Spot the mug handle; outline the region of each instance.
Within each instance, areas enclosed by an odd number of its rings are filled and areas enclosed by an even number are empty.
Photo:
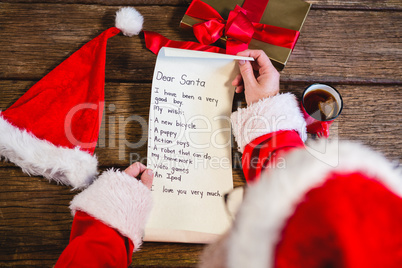
[[[329,126],[330,124],[326,121],[322,121],[321,123],[321,127],[320,131],[317,132],[317,136],[321,138],[323,135],[326,138],[330,137],[329,136]]]

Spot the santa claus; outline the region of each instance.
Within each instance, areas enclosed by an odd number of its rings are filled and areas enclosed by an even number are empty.
[[[248,184],[243,201],[237,214],[233,226],[220,240],[206,247],[199,265],[206,267],[402,267],[402,187],[401,170],[377,153],[361,145],[348,142],[330,142],[326,139],[320,140],[314,145],[305,146],[306,134],[305,122],[294,94],[279,94],[279,74],[262,51],[246,50],[238,55],[254,57],[255,63],[239,61],[240,73],[233,82],[237,92],[244,91],[248,108],[241,108],[232,115],[233,132],[240,150],[243,154],[242,165]],[[70,242],[58,260],[56,267],[82,267],[87,264],[91,267],[127,267],[131,262],[132,253],[139,249],[144,228],[152,203],[150,189],[153,176],[151,170],[136,162],[125,171],[111,170],[105,172],[90,186],[73,199],[70,207],[74,216]],[[313,152],[317,146],[322,149],[320,155]]]

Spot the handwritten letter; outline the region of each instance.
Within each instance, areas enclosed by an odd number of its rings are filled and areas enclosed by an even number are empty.
[[[145,241],[193,242],[199,243],[210,242],[225,231],[230,226],[230,219],[225,211],[223,195],[233,188],[231,156],[231,132],[230,119],[234,90],[231,83],[238,71],[235,61],[238,57],[212,53],[166,48],[162,48],[158,56],[153,77],[149,122],[148,159],[148,167],[154,170],[154,182],[152,188],[154,207],[145,232]]]

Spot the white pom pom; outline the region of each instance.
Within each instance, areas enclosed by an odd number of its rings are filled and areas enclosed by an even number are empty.
[[[138,35],[142,29],[144,19],[143,18],[141,14],[135,9],[131,7],[124,7],[122,8],[116,12],[116,16],[115,25],[119,30],[121,30],[124,35],[129,36]]]

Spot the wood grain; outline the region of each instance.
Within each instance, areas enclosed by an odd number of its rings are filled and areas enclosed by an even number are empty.
[[[50,184],[41,178],[24,176],[20,170],[12,168],[5,169],[1,167],[0,172],[0,214],[0,246],[1,250],[0,259],[0,267],[7,267],[43,265],[43,267],[50,267],[54,264],[57,257],[68,242],[72,219],[68,209],[68,205],[74,194],[66,187]]]
[[[402,71],[400,64],[402,57],[400,46],[400,30],[402,26],[402,12],[326,10],[312,10],[309,15],[302,30],[300,39],[282,75],[283,81],[305,82],[311,81],[351,83],[401,83]],[[0,79],[19,79],[39,80],[62,61],[103,30],[113,25],[113,18],[116,8],[96,5],[30,4],[31,5],[20,4],[0,3],[0,23],[2,27],[0,34]],[[107,81],[151,81],[155,56],[145,48],[143,38],[118,36],[109,40],[107,53],[106,76]],[[144,29],[158,32],[174,40],[195,40],[190,32],[179,31],[177,26],[185,11],[185,7],[163,6],[139,6],[138,9],[145,17]],[[46,57],[42,56],[46,48]],[[31,19],[28,25],[26,19]]]
[[[402,10],[402,3],[398,0],[385,0],[381,1],[375,0],[348,0],[344,1],[340,0],[309,0],[305,2],[313,4],[313,8],[326,8],[361,9],[377,9]],[[3,0],[3,2],[16,3],[68,3],[75,4],[79,3],[84,4],[95,4],[112,6],[113,5],[131,5],[129,6],[158,5],[160,6],[165,5],[175,5],[173,6],[182,5],[187,6],[192,0],[78,0],[80,1],[72,0]]]
[[[306,86],[314,82],[326,82],[335,86],[343,96],[344,108],[341,115],[331,127],[331,138],[359,141],[384,154],[387,158],[400,162],[402,153],[402,118],[400,114],[402,74],[401,59],[402,2],[398,0],[308,0],[313,6],[302,30],[300,39],[281,78],[283,92],[292,92],[299,97]],[[181,32],[177,25],[191,0],[2,0],[0,5],[0,110],[6,109],[25,93],[31,86],[84,44],[114,24],[114,14],[119,5],[133,5],[142,13],[145,19],[144,29],[158,32],[171,39],[191,41],[195,40],[191,32]],[[71,191],[69,187],[58,185],[41,177],[29,177],[13,164],[0,161],[0,267],[52,267],[68,242],[72,219],[68,206],[77,191]],[[125,168],[136,159],[146,163],[147,142],[140,142],[147,139],[147,128],[151,82],[156,56],[146,49],[142,37],[128,38],[120,35],[109,40],[107,48],[105,114],[96,151],[102,171],[111,167]],[[134,254],[132,267],[195,267],[204,245],[164,243],[144,243],[142,250]],[[236,151],[236,145],[233,139],[233,176],[236,187],[244,183],[240,162],[241,154]],[[234,106],[245,105],[239,94],[234,101]]]
[[[313,4],[312,8],[329,9],[357,9],[368,10],[372,9],[381,10],[402,10],[402,5],[401,1],[397,0],[383,0],[385,1],[371,0],[367,1],[363,0],[349,0],[345,1],[339,0],[309,0],[305,2]]]

